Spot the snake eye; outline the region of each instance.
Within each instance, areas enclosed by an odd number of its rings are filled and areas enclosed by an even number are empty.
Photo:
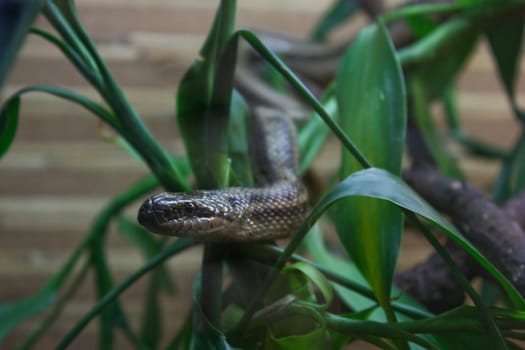
[[[182,209],[184,215],[191,215],[195,212],[194,211],[195,208],[193,204],[187,203],[189,204],[185,204]]]

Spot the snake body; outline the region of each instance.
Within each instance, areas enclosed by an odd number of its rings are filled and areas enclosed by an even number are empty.
[[[159,234],[193,238],[202,241],[232,241],[243,242],[264,241],[288,237],[292,233],[301,225],[308,210],[307,194],[298,177],[298,154],[296,144],[295,128],[291,121],[281,111],[258,108],[253,114],[252,123],[252,170],[255,175],[257,188],[240,187],[179,193],[166,192],[155,195],[146,200],[139,210],[138,221],[149,230]]]

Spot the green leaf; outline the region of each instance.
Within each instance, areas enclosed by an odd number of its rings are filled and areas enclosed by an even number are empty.
[[[369,291],[371,287],[352,261],[345,260],[338,256],[335,252],[328,250],[322,238],[322,234],[318,229],[316,224],[310,231],[304,242],[308,249],[308,253],[312,255],[313,259],[323,267],[331,271],[337,275],[343,275],[354,283]],[[332,281],[332,287],[343,303],[351,310],[362,313],[366,319],[383,322],[387,321],[384,314],[378,307],[377,301],[369,296],[365,296],[360,292]],[[418,318],[422,317],[423,315],[427,317],[431,315],[418,303],[413,300],[406,294],[401,292],[394,286],[391,292],[392,304],[396,311],[396,315],[399,320]],[[404,310],[410,309],[419,315],[418,317],[412,316],[407,316],[396,306],[402,306]]]
[[[91,260],[95,273],[95,281],[97,296],[98,301],[113,288],[112,277],[104,254],[104,244],[102,239],[99,235],[91,244]],[[116,300],[114,303],[111,303],[102,311],[99,324],[99,349],[113,349],[114,339],[114,321],[118,316],[118,305]]]
[[[384,168],[396,174],[400,173],[404,143],[406,119],[405,90],[401,70],[385,28],[380,24],[364,28],[342,59],[336,78],[338,106],[342,127],[372,164]],[[345,198],[336,208],[333,216],[340,239],[344,246],[372,287],[383,307],[387,308],[402,232],[402,214],[399,208],[389,203],[368,198]],[[361,169],[361,165],[347,152],[343,152],[341,177],[345,177],[349,174]]]
[[[516,194],[525,187],[525,131],[522,131],[516,143],[513,147],[509,156],[505,160],[494,186],[493,193],[494,200],[499,203],[501,203]]]
[[[121,294],[141,277],[145,274],[153,269],[170,257],[179,253],[195,244],[193,241],[186,239],[178,239],[167,247],[160,253],[151,259],[143,266],[134,272],[118,285],[113,288],[106,294],[101,297],[89,312],[84,315],[80,321],[72,328],[60,342],[56,349],[61,350],[67,349],[70,344],[88,324],[92,319],[100,313],[110,304],[116,301],[119,295]]]
[[[307,170],[326,141],[330,133],[330,130],[317,113],[314,113],[301,128],[298,134],[298,139],[300,158],[300,172],[303,173]],[[338,118],[338,108],[335,96],[335,92],[333,88],[329,88],[325,95],[321,101],[323,107],[331,117],[335,120]]]
[[[43,30],[36,28],[32,28],[30,32],[46,40],[56,46],[71,62],[85,78],[89,80],[95,87],[101,84],[100,78],[98,74],[97,70],[93,62],[89,61],[88,57],[83,57],[81,50],[75,48],[69,44],[64,42],[57,37]]]
[[[32,1],[4,1],[0,2],[0,85],[0,91],[7,76],[18,51],[31,25],[39,11],[42,4],[42,0],[34,0]]]
[[[117,223],[119,232],[139,249],[145,259],[149,259],[162,251],[163,245],[161,241],[159,240],[142,226],[138,224],[135,220],[132,220],[124,216],[119,216]],[[161,275],[162,286],[168,293],[172,294],[174,291],[173,281],[169,272],[167,266],[163,265],[158,268],[157,272]]]
[[[58,272],[51,278],[45,284],[40,291],[30,297],[23,299],[13,303],[0,305],[0,344],[12,329],[16,327],[19,323],[41,311],[55,300],[60,289],[82,255],[86,246],[83,241],[72,254]]]
[[[174,289],[171,277],[166,265],[163,264],[156,268],[149,278],[147,290],[144,301],[144,314],[141,321],[141,339],[143,343],[150,348],[155,349],[158,347],[158,343],[161,337],[162,323],[160,301],[161,293],[163,289],[169,293],[173,293]],[[119,216],[118,221],[118,229],[121,234],[135,245],[142,253],[145,259],[150,259],[162,251],[163,245],[161,241],[157,239],[149,232],[140,225],[124,216]]]
[[[305,275],[315,286],[317,286],[322,295],[324,300],[324,304],[317,304],[326,308],[331,302],[333,297],[333,293],[332,288],[329,283],[327,279],[322,275],[322,273],[310,265],[303,262],[297,262],[285,268],[285,270],[295,270],[299,271]]]
[[[437,24],[433,20],[426,16],[422,15],[420,16],[410,16],[405,19],[411,30],[413,34],[416,38],[422,38],[436,28]]]
[[[435,68],[439,70],[441,68],[430,65],[433,62],[437,64],[441,64],[441,60],[446,60],[449,55],[460,47],[472,43],[467,40],[468,36],[478,33],[473,29],[473,24],[467,18],[458,16],[451,19],[437,27],[424,37],[410,45],[399,50],[397,54],[399,60],[404,68],[409,68],[427,65],[429,69]],[[454,4],[444,6],[456,6]],[[409,10],[413,7],[406,7]]]
[[[412,342],[421,346],[425,349],[431,349],[436,350],[439,349],[430,343],[430,342],[415,334],[404,330],[399,327],[394,323],[382,323],[371,321],[363,321],[344,316],[331,314],[327,313],[325,316],[329,327],[341,333],[351,335],[357,335],[366,339],[388,338]]]
[[[299,315],[289,317],[278,321],[271,327],[275,330],[269,333],[267,342],[264,349],[275,350],[315,349],[337,349],[334,345],[334,343],[329,335],[327,328],[324,324],[316,324],[315,321],[307,316]],[[285,332],[279,335],[277,328],[280,328]]]
[[[291,70],[287,67],[281,59],[268,49],[254,33],[246,30],[240,30],[235,33],[235,36],[239,36],[246,40],[255,51],[257,52],[288,81],[297,94],[305,100],[332,131],[345,147],[346,149],[350,151],[363,167],[371,167],[370,163],[348,137],[346,133],[342,129],[316,98]]]
[[[365,288],[370,288],[369,284],[354,264],[339,257],[332,252],[328,251],[322,238],[321,232],[314,226],[306,238],[304,243],[308,249],[308,252],[313,256],[314,260],[323,266],[337,273],[342,274],[349,279]],[[353,310],[360,311],[368,309],[372,307],[377,306],[377,302],[359,293],[334,283],[333,287],[336,293],[347,306]]]
[[[223,0],[217,12],[214,23],[201,50],[201,57],[194,62],[184,76],[179,86],[177,94],[177,118],[182,137],[198,183],[200,188],[213,188],[226,186],[229,172],[228,145],[228,124],[233,86],[233,77],[236,60],[237,39],[231,39],[233,31],[236,5],[235,0]]]
[[[306,220],[304,229],[311,226],[328,207],[337,201],[348,196],[362,196],[383,199],[423,217],[442,230],[476,260],[503,288],[516,308],[525,310],[525,301],[512,285],[479,251],[463,238],[461,234],[409,187],[397,177],[381,169],[369,168],[352,174],[339,184],[318,202]]]
[[[426,146],[430,152],[435,163],[442,173],[449,177],[460,179],[464,177],[454,157],[445,148],[432,118],[430,106],[430,100],[425,87],[424,79],[418,75],[414,75],[409,82],[409,90],[411,95],[413,107],[414,118],[423,137]]]
[[[514,17],[504,21],[499,21],[494,25],[487,29],[485,33],[489,42],[492,54],[497,64],[498,72],[507,93],[510,98],[514,98],[517,73],[519,70],[519,61],[521,57],[521,49],[525,19],[520,15],[519,17]]]
[[[120,127],[114,114],[104,106],[86,97],[67,89],[48,85],[36,85],[34,86],[27,86],[15,92],[10,98],[10,100],[19,97],[25,93],[34,92],[40,92],[50,94],[75,103],[83,107],[97,116],[116,130],[119,131]],[[2,109],[9,108],[9,102]],[[0,118],[4,119],[3,110]],[[0,127],[2,124],[0,121]]]
[[[30,297],[10,303],[0,304],[0,343],[9,333],[13,329],[20,323],[26,319],[41,312],[55,301],[57,296],[57,288],[44,288],[38,293]]]
[[[250,131],[249,122],[250,124],[248,107],[241,95],[234,90],[231,103],[230,112],[230,118],[228,128],[228,134],[232,136],[228,138],[228,153],[231,160],[231,178],[229,182],[232,186],[244,186],[249,187],[253,185],[253,178],[251,170],[250,145],[249,139]]]
[[[161,305],[160,294],[164,276],[161,274],[162,270],[156,269],[151,275],[148,284],[147,292],[145,297],[144,308],[144,314],[142,318],[141,333],[141,340],[148,348],[157,349],[162,336],[162,332],[163,326],[161,314]]]
[[[459,111],[456,100],[457,90],[454,86],[449,86],[444,92],[442,99],[448,126],[450,130],[451,137],[464,146],[471,153],[484,157],[501,159],[507,156],[507,152],[501,148],[483,141],[471,136],[463,128],[460,121]]]
[[[360,5],[359,1],[351,0],[335,0],[328,11],[323,16],[315,26],[310,37],[315,41],[324,41],[331,31],[349,19],[356,11],[360,9]]]
[[[516,83],[520,63],[522,43],[525,20],[521,17],[517,17],[497,24],[490,27],[486,32],[493,55],[497,65],[499,75],[504,87],[514,113],[518,120],[525,122],[525,114],[517,105],[515,97]],[[523,178],[525,175],[525,163],[523,160],[525,153],[525,135],[522,131],[522,133],[512,149],[510,156],[506,158],[497,180],[496,184],[493,190],[493,197],[498,202],[502,202],[518,192],[525,187],[525,182]]]
[[[424,82],[424,87],[430,99],[443,96],[449,87],[456,82],[458,74],[461,72],[468,59],[472,54],[478,42],[479,33],[468,27],[459,31],[443,45],[435,50],[434,56],[422,63],[417,70],[417,74],[421,76]]]
[[[17,127],[18,123],[18,118],[20,102],[20,98],[18,96],[14,96],[8,100],[0,112],[0,158],[7,152],[13,141],[16,134]]]
[[[189,349],[194,350],[207,349],[222,350],[235,349],[229,345],[224,334],[211,323],[203,312],[199,301],[202,294],[201,291],[201,280],[200,276],[197,276],[194,281],[193,292],[193,304],[192,308],[193,316],[192,318],[193,328],[192,336]]]

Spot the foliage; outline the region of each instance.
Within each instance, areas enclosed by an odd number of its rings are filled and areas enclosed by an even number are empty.
[[[114,197],[95,219],[82,242],[58,272],[33,296],[0,306],[0,341],[22,321],[46,309],[47,313],[40,326],[19,347],[30,349],[53,323],[91,269],[94,273],[98,299],[92,308],[59,343],[57,349],[65,349],[92,319],[99,318],[99,348],[113,349],[116,330],[120,330],[137,349],[160,349],[161,310],[159,296],[167,292],[176,296],[164,261],[199,243],[186,239],[160,240],[120,213],[158,185],[170,191],[189,191],[187,178],[192,171],[200,188],[218,188],[233,184],[251,186],[246,120],[249,113],[246,102],[233,86],[237,47],[242,40],[254,49],[315,112],[298,132],[302,171],[308,168],[330,131],[341,141],[342,153],[338,183],[322,195],[303,224],[283,249],[267,244],[235,248],[245,262],[259,262],[263,267],[255,296],[241,290],[237,302],[222,305],[224,264],[235,281],[235,264],[229,260],[222,245],[206,244],[202,269],[194,284],[192,313],[178,334],[171,335],[166,349],[220,349],[261,347],[265,349],[340,348],[357,338],[386,349],[447,349],[488,347],[496,349],[517,348],[513,340],[522,339],[525,326],[525,301],[506,278],[446,220],[400,179],[405,140],[407,113],[417,115],[416,122],[441,172],[457,178],[463,177],[459,164],[446,148],[432,120],[431,101],[445,104],[452,138],[473,152],[502,159],[502,168],[494,188],[494,198],[501,202],[524,187],[525,134],[523,130],[513,149],[503,151],[472,138],[462,130],[455,104],[455,80],[482,36],[488,39],[508,100],[520,124],[525,120],[516,102],[516,87],[523,29],[523,15],[495,26],[505,16],[524,4],[520,1],[460,1],[450,4],[413,5],[386,13],[361,31],[342,56],[335,79],[320,102],[290,68],[251,31],[235,30],[236,0],[221,0],[214,23],[198,57],[187,71],[177,91],[177,119],[188,157],[176,158],[158,144],[127,99],[81,25],[73,0],[46,0],[40,10],[59,35],[36,28],[26,30],[56,46],[99,93],[104,103],[56,86],[28,86],[7,98],[0,112],[0,156],[6,153],[15,139],[21,95],[34,91],[52,94],[86,108],[118,133],[122,145],[147,165],[153,174]],[[392,286],[405,218],[418,228],[450,266],[475,306],[463,306],[436,316]],[[429,228],[439,228],[474,258],[501,287],[503,304],[485,299],[474,290]],[[145,256],[145,264],[116,286],[105,253],[104,237],[112,221],[117,221],[119,230]],[[149,274],[141,331],[133,330],[118,296],[143,275]],[[318,41],[358,10],[360,1],[336,1],[313,33]],[[406,47],[395,49],[386,27],[398,18],[406,21],[417,39]],[[337,228],[340,245],[349,258],[340,256],[326,248],[317,224],[321,220],[332,220]],[[11,65],[13,53],[23,37],[13,33],[13,42],[0,64],[0,83]],[[336,296],[345,305],[345,312],[332,311],[331,305]],[[450,16],[440,25],[433,21],[435,14]]]

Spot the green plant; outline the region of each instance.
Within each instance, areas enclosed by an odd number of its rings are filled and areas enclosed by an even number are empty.
[[[233,87],[238,41],[247,42],[270,68],[268,74],[277,87],[293,90],[315,113],[300,127],[301,169],[306,170],[331,131],[342,144],[342,159],[338,174],[340,181],[322,194],[303,224],[283,249],[269,244],[206,244],[201,274],[195,281],[192,313],[179,333],[174,335],[166,348],[340,348],[357,338],[387,349],[519,348],[513,341],[523,339],[525,282],[521,272],[523,260],[520,239],[508,242],[517,251],[511,256],[504,251],[508,246],[483,246],[489,234],[508,234],[505,226],[487,229],[478,219],[484,215],[505,221],[503,215],[491,201],[482,201],[474,189],[451,182],[440,174],[459,179],[465,176],[439,136],[430,111],[431,100],[447,106],[450,136],[470,151],[502,159],[502,169],[494,187],[494,201],[500,204],[523,189],[523,133],[511,150],[501,150],[469,137],[461,128],[454,103],[456,78],[481,35],[488,38],[503,85],[517,119],[523,123],[523,115],[514,98],[523,28],[524,1],[465,1],[407,6],[383,14],[371,6],[368,11],[376,20],[361,31],[345,50],[333,78],[320,102],[294,73],[293,58],[275,55],[253,31],[235,30],[236,0],[221,1],[212,27],[199,55],[183,78],[177,93],[177,119],[188,157],[176,158],[160,147],[120,89],[81,24],[72,0],[45,0],[40,10],[60,36],[35,28],[29,30],[57,47],[100,94],[105,104],[56,86],[29,86],[7,98],[0,113],[0,156],[7,152],[15,136],[21,94],[36,91],[52,94],[85,107],[118,133],[118,143],[149,166],[153,174],[117,196],[99,213],[85,238],[57,274],[35,295],[0,307],[0,340],[22,320],[48,308],[48,316],[19,348],[30,348],[59,314],[90,268],[95,272],[98,301],[61,341],[57,348],[64,349],[94,317],[99,317],[100,348],[112,348],[116,329],[120,329],[138,349],[158,349],[160,324],[159,293],[171,290],[170,277],[162,262],[199,243],[188,239],[163,240],[155,237],[120,212],[160,184],[167,191],[189,191],[186,179],[191,169],[200,188],[221,188],[233,183],[249,186],[251,182],[246,124],[249,117],[247,103]],[[394,274],[405,218],[423,234],[433,246],[458,287],[470,297],[474,306],[459,304],[438,315],[427,310],[434,305],[420,303],[394,287]],[[118,285],[113,285],[111,270],[106,260],[104,240],[109,223],[114,221],[148,258],[146,264]],[[150,277],[142,333],[133,330],[117,296],[149,271]],[[409,146],[413,163],[406,181],[434,206],[448,214],[462,230],[462,234],[400,178],[407,126],[407,113],[416,126],[413,131],[422,155]],[[361,2],[336,1],[312,36],[321,41],[334,26],[351,17]],[[464,262],[451,252],[458,250],[488,282],[500,286],[498,298],[488,299],[471,286]],[[330,219],[335,224],[342,247],[351,259],[340,257],[325,246],[317,221]],[[412,39],[394,48],[388,29],[400,20],[406,22]],[[444,246],[435,237],[432,228],[443,230],[454,247]],[[223,291],[224,273],[231,275],[232,285]],[[246,282],[241,271],[249,265],[252,280]],[[438,194],[428,190],[433,184],[442,185]],[[344,307],[331,309],[336,298]],[[9,57],[0,72],[8,71]],[[423,183],[423,179],[435,179],[434,183]],[[256,284],[254,294],[249,284]]]

